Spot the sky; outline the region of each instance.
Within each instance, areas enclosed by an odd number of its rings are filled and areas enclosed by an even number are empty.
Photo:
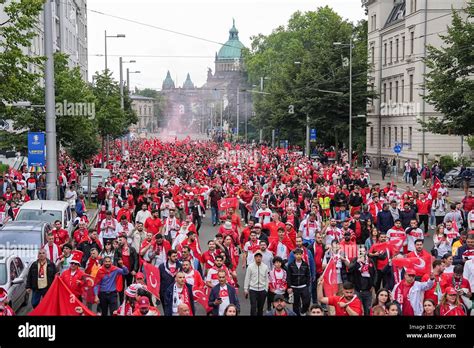
[[[233,19],[239,32],[239,39],[246,47],[250,46],[252,36],[260,34],[268,35],[278,26],[287,24],[288,20],[295,11],[303,12],[316,10],[320,6],[329,5],[344,18],[354,22],[366,18],[360,0],[136,0],[88,0],[88,25],[89,81],[95,72],[103,70],[105,65],[104,52],[104,42],[105,30],[109,36],[125,34],[125,38],[107,38],[108,68],[113,71],[115,79],[119,79],[119,57],[123,56],[124,62],[136,59],[136,63],[124,64],[124,79],[127,67],[131,72],[140,71],[136,74],[130,74],[131,87],[160,89],[168,69],[177,85],[182,86],[188,72],[196,86],[201,86],[206,82],[208,68],[214,69],[214,55],[227,40]],[[201,40],[153,28],[157,27],[205,39]]]

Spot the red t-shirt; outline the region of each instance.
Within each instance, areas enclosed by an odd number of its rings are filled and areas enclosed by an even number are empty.
[[[154,235],[158,233],[162,224],[160,219],[159,218],[153,219],[155,218],[147,218],[147,220],[145,222],[144,227],[147,232],[151,232]]]
[[[355,294],[352,300],[348,301],[342,296],[332,296],[328,297],[328,304],[335,307],[336,316],[349,316],[345,308],[341,308],[338,304],[338,302],[341,302],[346,303],[351,302],[348,306],[360,316],[362,315],[363,311],[361,302]]]

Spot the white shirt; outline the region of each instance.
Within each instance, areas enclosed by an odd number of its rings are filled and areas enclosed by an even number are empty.
[[[152,217],[152,215],[150,211],[148,210],[142,211],[144,210],[140,210],[137,214],[135,221],[136,223],[139,222],[143,223],[144,224],[147,218]]]
[[[463,277],[467,279],[470,285],[470,288],[471,292],[474,292],[474,260],[472,259],[469,260],[464,263],[464,268]]]
[[[271,218],[272,212],[269,208],[267,208],[264,210],[260,208],[261,209],[258,209],[255,215],[255,219],[256,218],[260,221],[261,217],[263,219],[262,224],[267,224],[271,222]]]
[[[221,298],[222,302],[219,306],[219,316],[223,316],[225,311],[225,310],[230,303],[230,300],[228,292],[227,285],[223,286],[220,286],[219,293],[219,297]]]
[[[299,228],[299,232],[302,232],[302,235],[303,239],[310,240],[314,240],[316,232],[320,231],[320,225],[318,221],[318,220],[311,221],[310,222],[309,217],[304,220],[301,223]]]
[[[415,228],[417,229],[413,229],[410,233],[407,232],[408,228],[406,231],[406,234],[407,248],[410,252],[415,250],[415,241],[418,239],[424,240],[424,235],[423,231],[419,228]]]

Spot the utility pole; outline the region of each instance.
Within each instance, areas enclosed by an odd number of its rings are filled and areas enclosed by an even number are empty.
[[[52,7],[53,1],[47,0],[44,6],[44,36],[45,34],[44,45],[45,55],[47,59],[45,67],[45,100],[46,122],[46,164],[47,172],[46,178],[47,200],[58,200],[57,179],[58,179],[57,164],[56,129],[55,100],[54,65],[53,46],[53,26]]]
[[[310,123],[309,113],[306,113],[306,155],[309,159],[310,157],[310,127],[309,123]]]
[[[120,64],[119,71],[120,94],[121,100],[121,108],[123,112],[124,110],[124,90],[123,71],[123,61],[122,57],[119,57],[119,66]],[[121,152],[123,156],[125,153],[125,143],[123,135],[121,138]]]
[[[107,63],[107,33],[106,29],[104,35],[105,43],[104,48],[105,48],[104,52],[105,58],[105,70],[109,69],[108,68]]]

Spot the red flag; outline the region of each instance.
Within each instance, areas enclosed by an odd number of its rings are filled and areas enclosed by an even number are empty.
[[[426,274],[430,275],[431,271],[431,266],[430,262],[426,262],[426,260],[422,258],[416,257],[409,257],[405,258],[396,258],[392,259],[392,265],[401,268],[401,267],[410,268],[414,269],[417,273],[417,274],[422,271]]]
[[[212,308],[208,306],[208,296],[206,293],[204,288],[200,288],[193,291],[194,299],[197,302],[207,311],[205,312],[209,312],[213,309]]]
[[[430,191],[428,199],[436,199],[438,191],[441,186],[441,182],[438,177],[435,177],[434,183]]]
[[[337,293],[338,289],[337,278],[337,274],[336,263],[334,257],[331,257],[331,258],[324,271],[322,277],[323,275],[323,285],[324,293],[326,297],[334,296]]]
[[[239,202],[237,198],[224,198],[220,200],[219,199],[218,204],[219,210],[224,211],[230,208],[238,208],[239,204]]]
[[[60,277],[56,276],[48,291],[37,307],[31,311],[28,315],[33,316],[78,316],[82,315],[91,316],[95,316],[96,314],[89,310],[72,292]]]
[[[389,252],[391,256],[392,256],[399,253],[401,249],[403,242],[403,240],[396,239],[392,239],[392,240],[386,242],[380,243],[374,245],[374,250],[376,251],[380,251],[382,252],[388,249]]]
[[[145,261],[144,266],[144,272],[146,277],[146,281],[147,287],[153,295],[154,295],[158,298],[160,298],[160,272],[158,268],[151,264]]]

